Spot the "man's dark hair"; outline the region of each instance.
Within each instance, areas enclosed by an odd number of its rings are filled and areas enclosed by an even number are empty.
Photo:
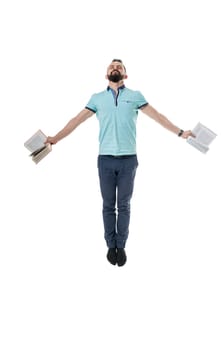
[[[126,73],[126,67],[124,65],[122,60],[120,59],[113,59],[112,62],[118,62],[122,64],[125,70]]]

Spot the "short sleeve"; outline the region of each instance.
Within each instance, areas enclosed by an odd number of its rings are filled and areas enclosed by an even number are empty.
[[[149,104],[148,103],[147,101],[140,91],[138,91],[137,90],[136,95],[137,108],[140,109],[140,108],[145,106]]]
[[[96,101],[96,94],[93,94],[85,107],[85,108],[90,110],[95,113],[97,112]]]

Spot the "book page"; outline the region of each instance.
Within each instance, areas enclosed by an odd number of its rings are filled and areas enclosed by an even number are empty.
[[[214,139],[217,135],[212,131],[202,124],[200,123],[198,123],[194,129],[192,131],[195,136],[194,141],[201,144],[205,146],[208,146]]]
[[[25,142],[24,145],[29,151],[34,152],[39,149],[45,146],[44,142],[46,141],[47,137],[41,130],[39,130]]]
[[[36,154],[32,156],[32,160],[37,164],[51,152],[52,148],[51,144],[47,144],[42,150],[41,148],[41,151],[36,153]]]
[[[188,137],[187,142],[198,150],[203,153],[206,153],[209,149],[209,147],[202,144],[196,141],[195,140],[193,137]]]
[[[43,145],[45,146],[39,148],[30,154],[29,156],[34,156],[34,157],[41,152],[47,147],[47,144]]]

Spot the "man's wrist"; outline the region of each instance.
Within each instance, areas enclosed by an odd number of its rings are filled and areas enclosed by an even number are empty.
[[[184,130],[180,129],[178,135],[178,137],[181,137],[184,132]]]

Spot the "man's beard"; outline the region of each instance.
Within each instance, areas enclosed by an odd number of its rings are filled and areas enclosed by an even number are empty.
[[[117,83],[123,79],[123,75],[120,75],[122,74],[118,71],[114,71],[109,75],[108,76],[108,80],[112,82]]]

